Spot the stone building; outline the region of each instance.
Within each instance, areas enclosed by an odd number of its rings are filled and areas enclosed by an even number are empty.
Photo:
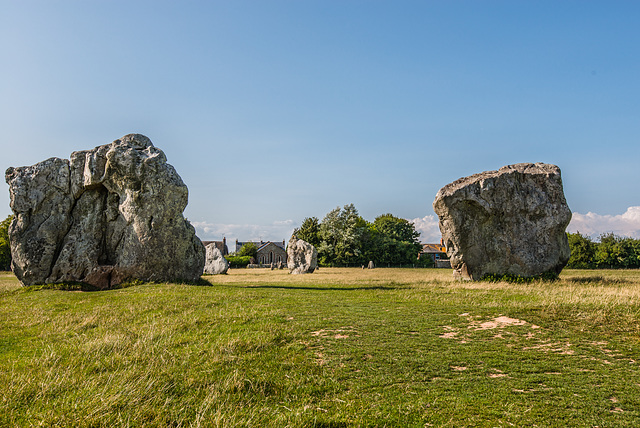
[[[286,244],[284,240],[280,242],[262,241],[251,241],[241,242],[236,239],[236,247],[235,251],[239,252],[242,246],[250,242],[254,244],[257,248],[257,263],[261,265],[267,265],[273,263],[278,263],[280,262],[286,264],[287,262]]]

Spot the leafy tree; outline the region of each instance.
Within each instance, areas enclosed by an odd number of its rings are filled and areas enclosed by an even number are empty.
[[[637,268],[640,264],[640,252],[638,252],[640,245],[637,240],[630,238],[626,238],[618,236],[612,233],[608,233],[600,236],[600,242],[597,247],[595,258],[597,268]]]
[[[9,215],[6,219],[0,222],[0,270],[7,271],[11,269],[11,259],[10,244],[8,232],[9,227],[14,215]]]
[[[599,242],[593,242],[588,236],[584,236],[579,233],[573,234],[568,232],[567,236],[571,250],[571,257],[567,265],[569,268],[604,268],[608,269],[631,268],[640,268],[640,240],[627,237],[623,237],[610,233],[606,233],[599,236]]]
[[[567,233],[571,254],[567,267],[572,268],[593,268],[595,265],[595,257],[597,246],[597,244],[592,241],[590,237],[578,233]]]
[[[229,263],[230,267],[233,268],[246,268],[249,263],[250,263],[251,257],[249,256],[237,256],[227,255],[225,257]]]
[[[251,258],[256,258],[257,256],[257,252],[258,248],[257,247],[254,243],[250,242],[248,242],[243,245],[239,251],[238,250],[237,256],[242,256],[240,257],[248,256]]]
[[[391,214],[385,214],[376,218],[374,222],[370,225],[370,240],[367,254],[369,258],[379,263],[396,264],[415,263],[421,247],[421,245],[418,239],[419,233],[415,230],[415,226],[407,220],[396,217]]]
[[[341,208],[337,207],[326,215],[319,225],[317,249],[320,263],[325,265],[334,264],[342,265],[349,264],[363,264],[371,260],[378,264],[390,264],[394,265],[416,263],[421,246],[418,240],[419,234],[412,223],[388,213],[377,217],[373,223],[369,223],[361,217],[352,203]],[[305,219],[306,229],[313,230],[313,219]]]
[[[319,246],[320,242],[320,226],[319,221],[317,217],[312,217],[304,219],[300,228],[295,228],[293,234],[299,239],[301,239],[317,247]]]
[[[362,263],[364,260],[362,249],[362,244],[363,238],[368,229],[367,222],[359,215],[357,210],[353,204],[349,204],[342,208],[338,207],[327,214],[320,225],[319,232],[320,243],[318,247],[319,258],[320,264],[325,264],[336,263],[342,265],[347,264]]]
[[[399,218],[388,213],[377,217],[373,223],[373,227],[378,231],[388,237],[399,241],[412,242],[419,245],[418,239],[420,234],[415,229],[414,224],[405,219]]]

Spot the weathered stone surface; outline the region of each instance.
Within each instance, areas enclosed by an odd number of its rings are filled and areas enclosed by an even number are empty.
[[[317,267],[317,250],[313,245],[292,235],[287,247],[287,265],[291,274],[297,274],[312,273]]]
[[[229,268],[229,263],[223,255],[221,251],[216,247],[215,243],[211,243],[205,246],[206,252],[206,256],[204,270],[204,274],[226,274]]]
[[[167,163],[164,153],[153,145],[147,137],[137,134],[130,134],[109,144],[89,150],[72,153],[70,160],[52,158],[31,166],[7,169],[5,177],[10,189],[10,205],[15,215],[9,231],[13,261],[12,269],[23,285],[76,281],[88,283],[100,288],[108,288],[130,279],[150,281],[185,280],[196,281],[203,271],[205,250],[191,225],[182,215],[187,204],[188,190],[173,167]]]
[[[369,261],[368,265],[368,269],[374,269],[375,267],[375,265],[373,261]]]
[[[532,276],[544,274],[559,274],[568,261],[570,250],[565,232],[571,218],[571,213],[564,196],[560,170],[557,166],[543,163],[524,163],[504,167],[497,171],[490,171],[457,180],[440,189],[433,203],[434,210],[439,217],[439,225],[455,276],[465,279],[478,280],[489,274]]]

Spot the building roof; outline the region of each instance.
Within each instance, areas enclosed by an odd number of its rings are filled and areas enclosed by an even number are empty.
[[[284,240],[280,242],[280,241],[276,242],[268,241],[248,241],[244,242],[238,241],[236,239],[236,252],[240,250],[242,246],[248,243],[253,243],[257,248],[259,250],[268,244],[271,243],[286,251],[286,244]]]
[[[423,253],[431,254],[432,253],[446,253],[446,247],[440,244],[423,244],[423,247],[421,251]]]
[[[226,240],[222,240],[224,241],[202,241],[202,243],[205,247],[210,244],[213,243],[216,247],[222,254],[223,255],[228,255],[228,248],[226,244]]]
[[[264,242],[259,248],[258,246],[258,251],[259,251],[271,244],[272,244],[281,249],[284,251],[286,251],[284,244],[285,243],[266,241],[268,242]]]

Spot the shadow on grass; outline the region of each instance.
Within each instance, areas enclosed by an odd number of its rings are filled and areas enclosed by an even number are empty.
[[[393,290],[406,289],[410,288],[408,285],[400,284],[356,286],[309,286],[272,284],[254,285],[223,284],[212,282],[203,278],[193,281],[175,281],[174,284],[204,287],[252,288],[302,290],[333,291],[379,290]],[[99,288],[87,283],[77,282],[52,283],[48,284],[35,285],[24,287],[25,291],[30,292],[44,290],[53,290],[77,292],[77,291],[88,292],[104,291],[122,289],[145,284],[154,284],[154,282],[136,280],[132,280],[104,289]]]
[[[78,292],[76,291],[89,292],[104,291],[122,289],[147,284],[154,284],[154,281],[145,281],[137,279],[133,279],[112,286],[108,288],[100,288],[90,284],[82,282],[72,282],[54,283],[34,285],[24,287],[25,291],[56,290]],[[215,285],[204,279],[201,278],[195,281],[186,281],[178,280],[174,282],[174,284],[198,286],[212,286]]]
[[[387,285],[371,286],[349,286],[345,287],[333,286],[303,286],[297,285],[293,286],[283,285],[245,285],[236,287],[241,288],[255,288],[257,289],[262,288],[277,289],[300,290],[336,291],[345,291],[368,290],[390,290],[407,289],[410,287],[403,285],[391,286]]]
[[[567,282],[577,284],[586,284],[613,285],[626,284],[630,282],[629,280],[623,280],[615,278],[612,279],[603,277],[603,276],[596,275],[594,276],[590,276],[572,277],[564,279]]]
[[[214,284],[207,280],[202,277],[195,281],[177,281],[173,283],[178,284],[185,285],[200,286],[213,286],[218,284]]]
[[[24,291],[30,292],[44,290],[52,290],[78,292],[76,291],[89,292],[106,291],[111,290],[127,288],[138,285],[144,284],[145,282],[136,280],[119,284],[109,288],[100,288],[87,283],[79,282],[72,282],[54,283],[33,285],[24,287]]]
[[[201,286],[210,286],[236,288],[255,289],[276,289],[299,290],[335,291],[376,290],[392,290],[407,289],[412,288],[408,285],[391,282],[385,285],[346,286],[333,285],[317,286],[289,285],[283,284],[259,284],[254,285],[240,284],[220,283],[212,282],[204,278],[200,278],[200,280],[194,283],[184,283]]]

